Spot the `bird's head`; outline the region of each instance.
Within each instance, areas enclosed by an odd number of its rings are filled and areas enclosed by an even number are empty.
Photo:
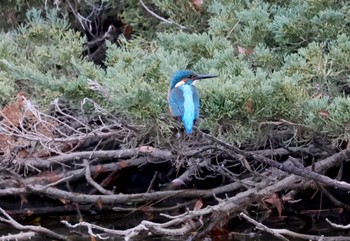
[[[194,71],[188,70],[178,70],[173,74],[170,85],[170,89],[177,87],[183,84],[188,84],[190,85],[196,80],[208,78],[213,78],[218,76],[216,75],[210,74],[204,75],[200,74],[196,74]]]

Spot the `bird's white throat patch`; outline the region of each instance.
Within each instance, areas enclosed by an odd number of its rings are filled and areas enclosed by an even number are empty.
[[[175,88],[179,87],[185,84],[185,81],[181,80],[183,81],[178,82],[175,86]]]

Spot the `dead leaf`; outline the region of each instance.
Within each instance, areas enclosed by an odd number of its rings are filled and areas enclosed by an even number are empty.
[[[46,171],[47,181],[50,183],[54,183],[60,180],[61,178],[62,180],[62,177],[56,173],[51,172],[53,173],[48,172],[48,174]]]
[[[20,196],[21,202],[21,207],[23,207],[23,204],[28,203],[28,201],[25,195],[21,194]]]
[[[250,114],[253,113],[254,109],[254,104],[252,100],[250,99],[249,98],[245,104],[244,109],[245,107],[246,112]]]
[[[6,125],[13,127],[17,127],[20,123],[24,116],[24,106],[25,96],[23,92],[19,92],[17,95],[17,99],[15,102],[11,103],[4,108],[0,113],[3,119],[2,122]]]
[[[78,141],[71,141],[63,143],[61,149],[63,152],[67,152],[72,150],[73,149],[78,145]],[[51,132],[50,134],[52,134]]]
[[[36,150],[38,151],[33,155],[39,158],[43,158],[47,157],[46,158],[51,156],[52,152],[50,150],[44,149],[40,147],[39,146]]]
[[[228,225],[230,218],[228,217],[224,219],[213,228],[210,233],[211,233],[211,236],[214,237],[214,240],[218,238],[216,237],[220,237],[227,236],[229,232],[228,229]]]
[[[32,112],[35,108],[24,92],[18,92],[16,101],[11,103],[6,106],[0,111],[2,133],[7,133],[5,134],[0,134],[0,152],[4,152],[4,156],[8,155],[7,151],[11,151],[11,148],[15,146],[20,146],[23,148],[18,154],[18,156],[24,159],[28,157],[30,152],[37,157],[40,152],[43,148],[34,147],[30,141],[24,138],[15,137],[11,134],[14,130],[19,132],[23,129],[30,130],[34,129],[37,133],[51,138],[53,137],[52,131],[57,124],[51,119],[43,118],[39,122],[36,116]],[[27,134],[25,130],[23,130],[23,135]],[[33,148],[30,151],[29,148]],[[33,153],[34,148],[36,149]]]
[[[118,164],[121,168],[125,168],[128,167],[128,163],[127,162],[123,160],[124,161],[119,161]]]
[[[199,9],[203,4],[203,0],[192,0],[192,3],[196,9]]]
[[[245,48],[238,45],[237,47],[238,49],[238,53],[242,55],[246,55],[249,56],[253,54],[254,53],[254,49],[250,48]]]
[[[154,148],[155,147],[147,146],[142,146],[138,148],[138,151],[144,153],[149,153],[153,152]]]
[[[279,201],[275,204],[280,218],[282,215],[283,205],[281,199],[279,199]]]
[[[325,110],[320,110],[318,114],[319,114],[320,117],[327,118],[329,117],[329,112]]]
[[[277,193],[275,193],[273,194],[268,198],[264,199],[264,201],[272,205],[273,206],[275,206],[278,212],[280,218],[282,216],[283,204],[281,198],[280,199]]]
[[[194,207],[194,211],[196,211],[200,210],[203,206],[204,205],[201,199],[198,199],[196,202]]]
[[[143,213],[147,216],[147,220],[153,220],[155,217],[154,212],[148,210],[152,207],[148,206],[143,208],[142,209]]]
[[[30,209],[27,209],[25,213],[25,215],[29,217],[30,216],[34,214],[34,211]]]
[[[103,208],[103,202],[101,198],[100,197],[97,201],[97,205],[101,211]]]
[[[95,170],[93,174],[93,178],[95,179],[96,178],[101,174],[103,173],[105,169],[103,165],[99,164],[95,167]]]
[[[29,152],[26,150],[20,150],[19,152],[18,150],[17,156],[18,158],[25,159],[29,157]]]
[[[126,39],[130,39],[132,34],[133,29],[132,26],[128,25],[127,24],[124,28],[123,35],[124,35]]]
[[[289,202],[294,201],[294,199],[291,193],[287,193],[289,194],[284,195],[283,194],[281,198],[283,202]]]

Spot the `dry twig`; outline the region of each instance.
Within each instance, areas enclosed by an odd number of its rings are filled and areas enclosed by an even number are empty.
[[[63,240],[63,241],[67,240],[67,237],[56,233],[50,230],[40,226],[26,225],[22,225],[16,221],[9,215],[6,212],[6,211],[1,208],[0,207],[0,211],[5,217],[6,218],[0,217],[0,221],[11,225],[13,227],[19,230],[26,231],[31,231],[37,233],[43,234],[46,236],[51,237],[58,240]]]

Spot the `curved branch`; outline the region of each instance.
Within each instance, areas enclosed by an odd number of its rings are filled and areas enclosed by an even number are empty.
[[[50,230],[40,226],[26,225],[22,225],[16,221],[1,208],[0,207],[0,212],[7,218],[0,217],[0,221],[5,223],[9,224],[15,228],[19,230],[26,231],[30,231],[43,234],[46,236],[51,237],[58,240],[63,240],[63,241],[67,240],[67,237],[56,233]]]

